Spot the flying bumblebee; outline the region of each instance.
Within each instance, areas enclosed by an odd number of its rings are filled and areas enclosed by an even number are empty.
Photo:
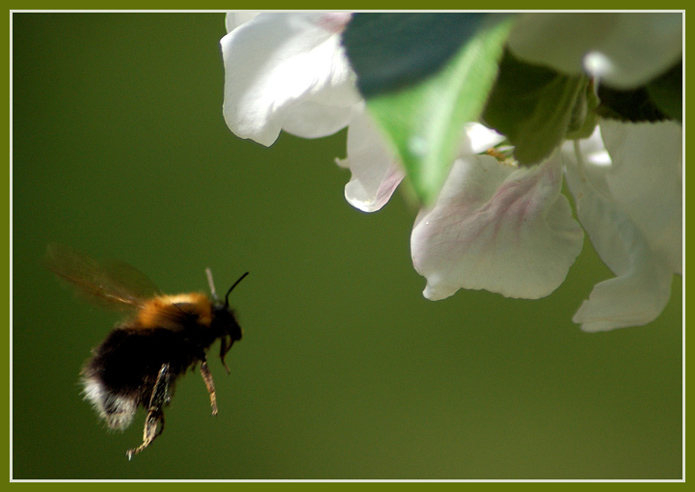
[[[242,330],[229,303],[229,294],[249,272],[244,273],[228,290],[223,301],[217,297],[210,268],[206,270],[212,297],[199,293],[163,295],[151,280],[132,266],[119,262],[99,262],[64,246],[49,245],[46,266],[60,278],[66,281],[89,299],[109,307],[131,310],[131,316],[117,325],[99,346],[92,350],[92,356],[85,364],[81,372],[84,395],[111,429],[124,430],[131,424],[138,407],[143,407],[147,412],[141,445],[126,452],[128,459],[144,450],[163,432],[164,424],[163,408],[170,402],[176,378],[200,363],[200,372],[209,393],[213,416],[218,414],[213,378],[208,366],[206,352],[215,341],[220,340],[219,356],[228,374],[230,370],[224,360],[234,342],[242,339]]]

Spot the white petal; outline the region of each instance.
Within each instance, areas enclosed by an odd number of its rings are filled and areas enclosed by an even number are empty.
[[[581,250],[583,231],[572,217],[568,201],[561,193],[562,175],[559,157],[532,168],[514,169],[501,164],[491,156],[470,156],[456,161],[433,209],[419,215],[411,237],[411,252],[416,270],[428,279],[424,297],[435,300],[450,296],[460,288],[489,290],[509,297],[538,298],[548,295],[563,282],[570,267]]]
[[[601,200],[586,192],[577,204],[579,217],[601,257],[614,256],[610,264],[622,266],[616,270],[617,277],[598,283],[573,317],[573,321],[581,325],[582,330],[590,332],[611,330],[617,328],[643,325],[652,321],[662,312],[669,299],[672,273],[649,248],[648,243],[637,227],[624,215],[609,203]]]
[[[569,158],[566,167],[568,184],[575,198],[579,219],[589,235],[598,254],[617,276],[595,286],[588,300],[584,302],[573,318],[586,331],[603,331],[622,327],[642,325],[654,320],[661,312],[669,299],[672,274],[664,257],[651,249],[647,239],[640,229],[605,191],[609,186],[600,179],[609,171],[586,173]]]
[[[351,97],[347,98],[353,103],[344,106],[339,100],[336,105],[322,100],[318,93],[315,97],[311,96],[290,105],[284,115],[284,119],[282,123],[282,129],[288,133],[304,138],[318,138],[330,135],[349,125],[355,115],[362,112],[362,105],[360,101],[355,100]]]
[[[458,152],[459,157],[471,154],[479,154],[495,146],[504,140],[504,136],[491,129],[479,123],[472,122],[464,125],[464,130]]]
[[[346,185],[345,194],[347,201],[357,209],[367,212],[377,211],[386,204],[405,175],[403,169],[385,143],[380,133],[367,112],[352,120],[348,132],[347,146],[348,150],[348,158],[338,163],[342,166],[351,168],[352,176],[351,181]],[[478,123],[468,123],[464,127],[459,147],[458,154],[464,156],[481,153],[504,140],[502,135]]]
[[[568,74],[578,74],[584,71],[610,85],[620,88],[636,87],[659,75],[675,63],[682,56],[682,13],[537,13],[521,15],[510,36],[509,45],[512,51],[526,61],[546,65]]]
[[[253,11],[234,11],[227,13],[225,21],[226,27],[227,32],[230,32],[241,25],[251,20],[261,12]]]
[[[368,212],[377,211],[387,203],[398,185],[404,177],[404,173],[393,154],[387,147],[383,138],[367,112],[353,119],[348,129],[347,144],[347,158],[339,162],[341,166],[349,168],[352,174],[351,179],[345,187],[345,197],[350,204],[361,211]]]
[[[682,127],[673,122],[629,124],[605,120],[600,125],[607,152],[611,155],[613,164],[606,176],[607,184],[616,203],[644,234],[651,248],[663,255],[672,271],[680,273],[682,269]]]
[[[328,135],[347,125],[354,111],[353,105],[362,103],[354,84],[354,74],[349,66],[334,25],[326,21],[322,13],[262,13],[231,31],[221,41],[225,70],[224,116],[228,126],[239,137],[252,139],[264,145],[272,145],[283,128],[302,137],[310,138]]]

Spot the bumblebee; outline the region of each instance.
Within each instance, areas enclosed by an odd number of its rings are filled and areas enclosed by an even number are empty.
[[[220,339],[219,356],[228,374],[231,373],[224,359],[234,343],[242,339],[242,330],[229,303],[229,296],[233,290],[249,273],[244,273],[228,290],[223,301],[217,297],[210,268],[206,270],[212,297],[197,292],[172,295],[163,295],[152,281],[132,266],[119,262],[99,262],[66,246],[50,245],[45,264],[53,273],[70,284],[89,299],[107,307],[130,310],[132,315],[119,323],[92,353],[92,357],[83,366],[81,374],[84,395],[110,429],[124,430],[131,424],[138,407],[143,407],[147,413],[144,426],[142,444],[126,452],[128,459],[144,450],[164,431],[164,408],[171,400],[176,379],[188,370],[200,364],[200,372],[209,394],[213,417],[218,413],[214,381],[207,362],[207,352],[213,343]]]

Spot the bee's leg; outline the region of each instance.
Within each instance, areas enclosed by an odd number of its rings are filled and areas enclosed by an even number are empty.
[[[220,344],[220,359],[228,375],[231,373],[231,372],[225,361],[225,357],[233,345],[234,341],[230,336],[230,338],[222,337]]]
[[[211,405],[212,409],[212,415],[216,416],[218,412],[217,408],[216,397],[216,393],[213,378],[208,366],[206,358],[205,357],[202,361],[200,369],[201,375],[205,383],[210,396]]]
[[[127,451],[127,455],[129,460],[135,455],[142,451],[153,442],[155,438],[163,432],[164,424],[164,416],[162,408],[169,400],[169,388],[171,380],[170,365],[165,363],[162,366],[159,372],[151,395],[143,433],[143,443],[138,447]]]
[[[136,448],[128,450],[126,454],[129,460],[132,459],[133,455],[140,453],[142,451],[153,442],[155,438],[163,432],[164,424],[164,416],[161,410],[158,411],[150,410],[147,415],[143,433],[143,443]]]

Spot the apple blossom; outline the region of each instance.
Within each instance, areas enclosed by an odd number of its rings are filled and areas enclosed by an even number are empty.
[[[599,331],[648,323],[657,317],[669,299],[673,274],[681,274],[682,234],[682,132],[677,123],[626,123],[603,119],[591,138],[565,142],[541,162],[522,167],[485,151],[503,142],[504,135],[473,121],[462,128],[458,153],[435,203],[418,214],[411,235],[411,253],[415,269],[428,280],[424,296],[435,301],[450,296],[460,289],[485,289],[505,296],[534,299],[549,295],[563,282],[582,247],[584,228],[601,258],[617,277],[599,283],[572,319],[586,331]],[[367,111],[340,37],[351,16],[346,13],[294,13],[228,14],[228,34],[221,39],[225,70],[224,117],[230,129],[237,135],[270,146],[282,130],[307,139],[329,135],[347,126],[347,158],[335,161],[352,172],[344,191],[347,201],[362,212],[375,212],[386,204],[406,173]],[[589,74],[596,82],[630,89],[653,79],[674,65],[682,54],[681,15],[607,14],[521,14],[510,35],[508,48],[520,58],[570,74]],[[564,175],[574,199],[579,223],[573,217],[568,199],[561,193]],[[588,124],[589,132],[597,120],[594,114]]]

